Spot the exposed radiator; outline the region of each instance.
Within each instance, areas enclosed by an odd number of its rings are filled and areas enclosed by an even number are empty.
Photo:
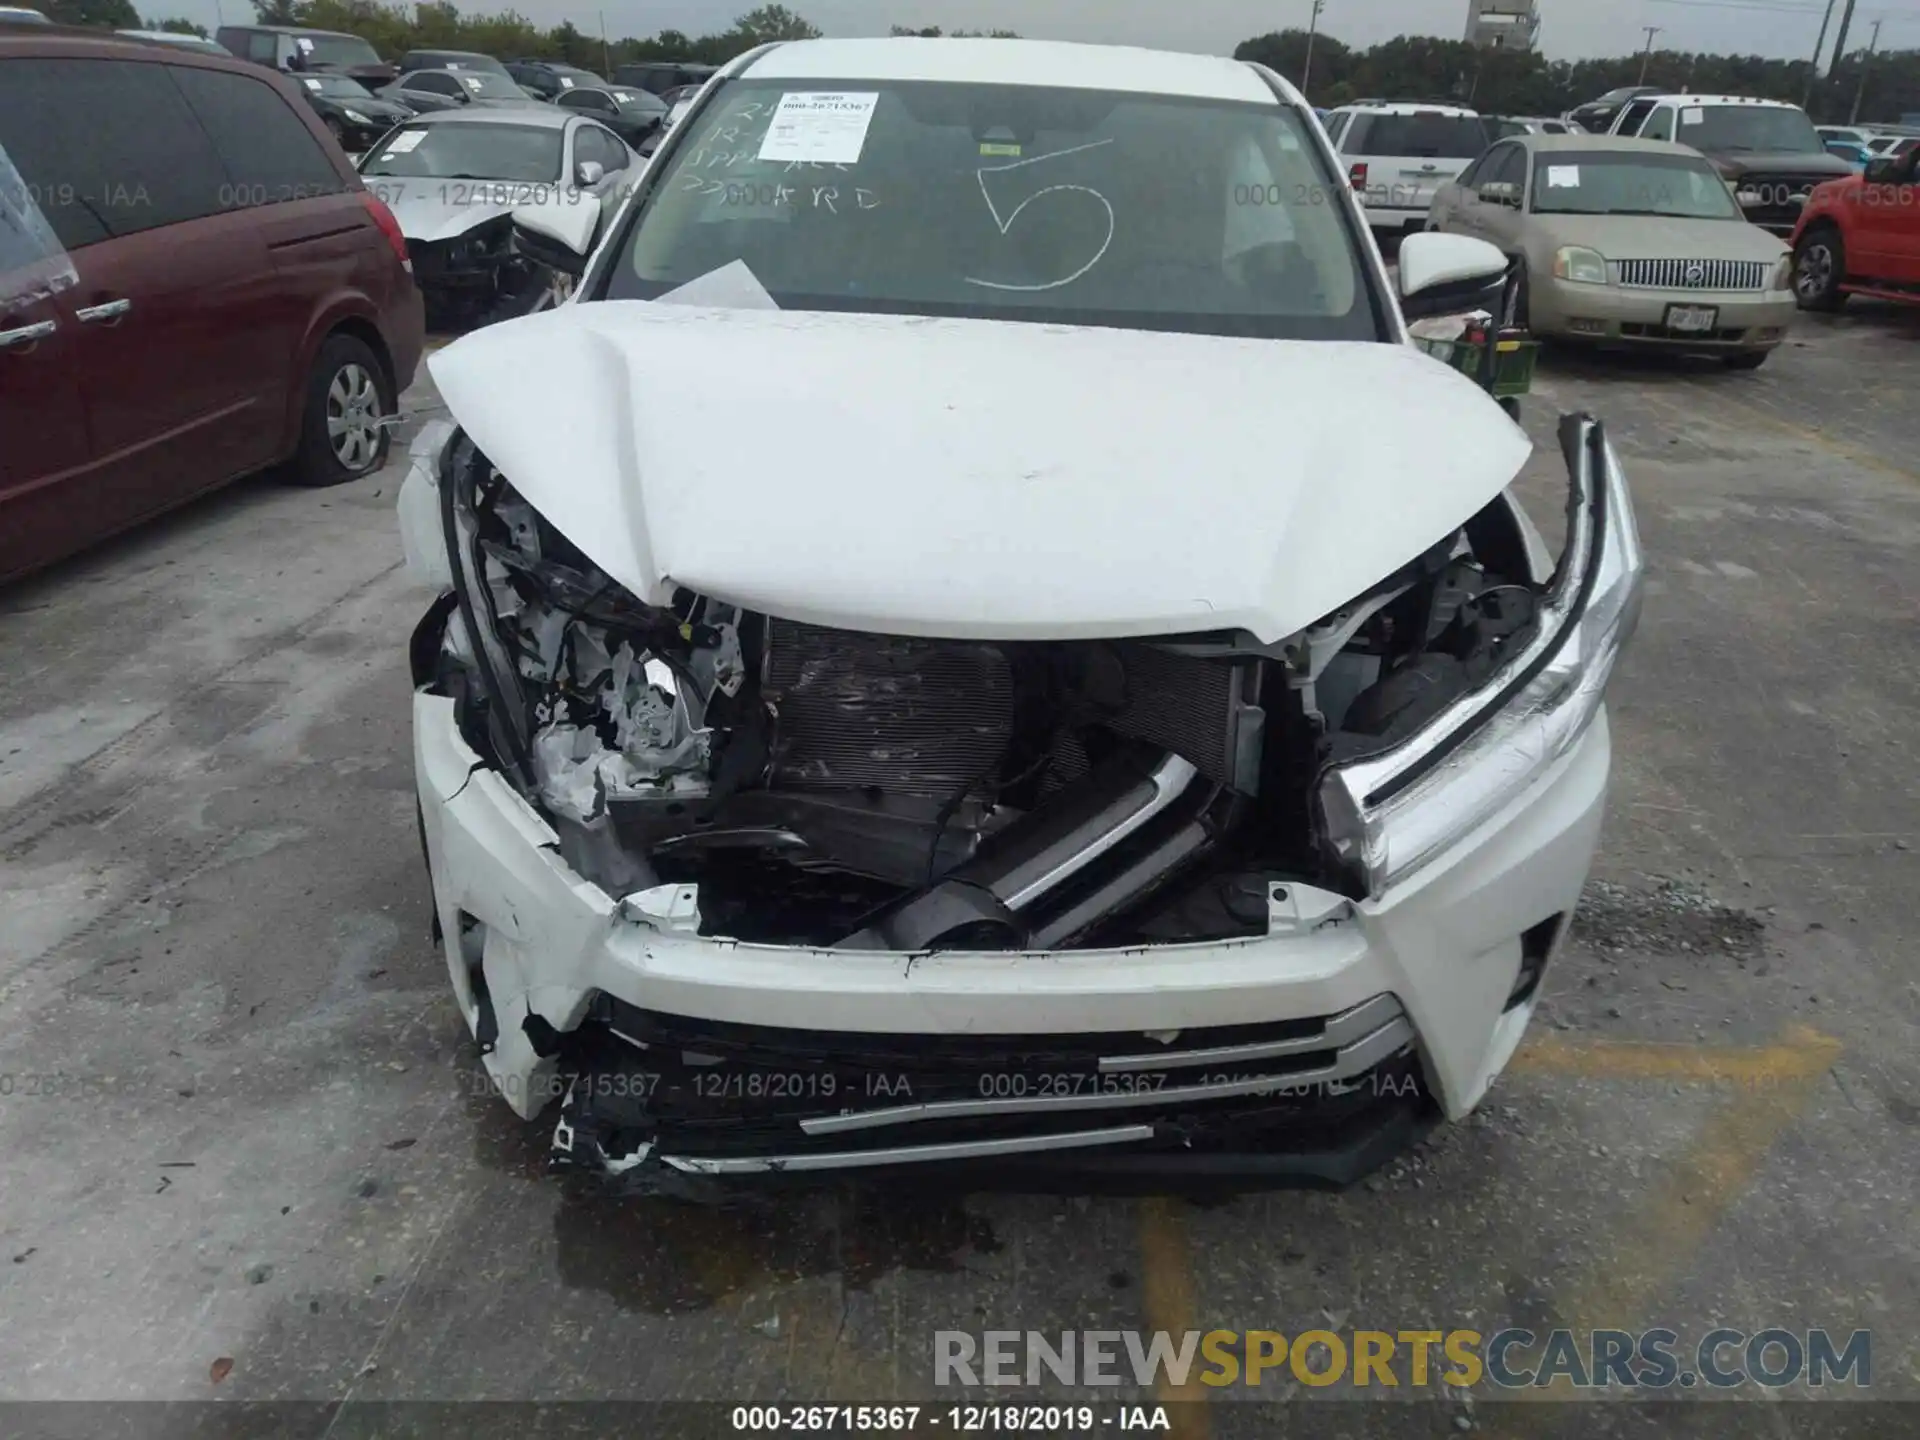
[[[874,788],[887,793],[954,796],[966,785],[993,777],[1013,738],[1016,713],[1030,716],[1032,696],[1017,694],[1012,652],[1025,647],[848,632],[775,619],[770,621],[763,693],[778,715],[772,784],[787,789]],[[1250,790],[1257,769],[1262,725],[1255,663],[1180,654],[1138,640],[1032,646],[1048,653],[1060,687],[1059,782],[1085,771],[1087,755],[1073,735],[1075,727],[1096,726],[1183,757],[1210,779]]]
[[[769,656],[762,691],[778,715],[774,783],[787,789],[873,787],[889,792],[948,796],[994,772],[1011,739],[1014,708],[1012,670],[1002,650],[990,644],[885,636],[837,630],[775,619],[769,625]]]

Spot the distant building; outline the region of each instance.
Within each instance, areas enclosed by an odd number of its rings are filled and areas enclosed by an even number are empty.
[[[1536,0],[1470,0],[1465,37],[1466,42],[1475,46],[1529,52],[1536,47],[1540,23]]]

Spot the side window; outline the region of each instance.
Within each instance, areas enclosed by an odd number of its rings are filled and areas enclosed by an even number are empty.
[[[1351,113],[1342,113],[1330,116],[1326,127],[1333,146],[1338,150],[1341,144],[1341,138],[1353,118]]]
[[[1470,189],[1477,187],[1482,178],[1490,178],[1489,161],[1497,159],[1497,151],[1489,151],[1473,162],[1461,174],[1456,182],[1460,187]]]
[[[1494,164],[1487,173],[1489,179],[1524,187],[1527,150],[1517,143],[1503,146]]]
[[[232,194],[227,174],[199,122],[162,64],[82,59],[0,60],[0,140],[29,186],[38,186],[41,210],[65,249],[74,250],[106,240],[207,216],[221,210]]]
[[[1657,108],[1640,133],[1642,138],[1671,141],[1674,137],[1675,112],[1672,107],[1663,105]]]
[[[409,88],[422,91],[450,96],[458,95],[460,91],[459,81],[449,74],[434,72],[424,72],[416,75],[409,83]]]
[[[274,33],[254,31],[247,34],[246,41],[246,59],[272,67],[277,64],[277,37]]]
[[[1624,112],[1615,132],[1623,136],[1637,136],[1646,120],[1655,107],[1655,102],[1650,100],[1633,101]]]
[[[258,204],[338,193],[346,187],[321,145],[271,85],[239,74],[183,67],[168,67],[207,133],[232,182],[231,195],[236,204]]]
[[[1368,133],[1372,127],[1372,116],[1362,113],[1353,115],[1351,123],[1344,134],[1340,148],[1343,155],[1357,155],[1366,153],[1364,146]]]
[[[576,160],[595,160],[609,173],[626,168],[627,162],[624,146],[609,132],[599,126],[590,124],[582,126],[576,139]]]

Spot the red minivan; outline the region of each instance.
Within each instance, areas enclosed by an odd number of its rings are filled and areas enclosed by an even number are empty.
[[[398,226],[284,79],[244,62],[81,34],[24,28],[0,34],[0,581],[37,568],[237,477],[285,461],[299,482],[321,486],[367,475],[384,463],[398,395],[411,381],[423,347],[423,313]]]

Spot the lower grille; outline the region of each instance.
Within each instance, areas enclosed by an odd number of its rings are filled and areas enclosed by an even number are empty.
[[[1769,267],[1762,262],[1715,260],[1624,260],[1617,262],[1617,283],[1623,287],[1731,291],[1758,291],[1764,289]]]
[[[1316,1146],[1355,1115],[1383,1103],[1424,1104],[1411,1024],[1395,997],[1382,994],[1339,1014],[1322,1018],[1183,1031],[1164,1044],[1135,1034],[992,1036],[886,1035],[797,1031],[692,1020],[644,1011],[603,996],[577,1044],[584,1046],[557,1141],[573,1163],[644,1152],[684,1175],[729,1175],[989,1158],[1098,1146],[1257,1149],[1279,1132],[1313,1133]]]
[[[1664,325],[1633,322],[1623,322],[1619,328],[1623,338],[1666,339],[1707,343],[1736,343],[1746,339],[1747,331],[1743,328],[1719,328],[1707,331],[1684,331],[1674,330]]]

